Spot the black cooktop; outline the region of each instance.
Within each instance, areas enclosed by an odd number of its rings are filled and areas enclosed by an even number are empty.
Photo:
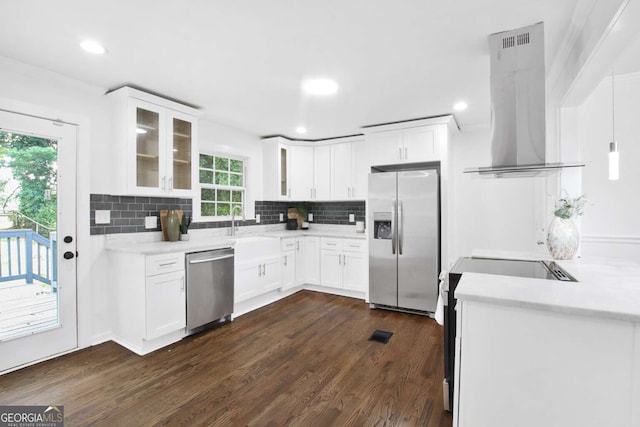
[[[451,268],[450,273],[461,274],[465,272],[469,272],[491,274],[521,277],[545,279],[551,280],[572,281],[577,281],[563,269],[553,261],[539,261],[517,260],[502,259],[480,258],[459,258],[455,265]]]

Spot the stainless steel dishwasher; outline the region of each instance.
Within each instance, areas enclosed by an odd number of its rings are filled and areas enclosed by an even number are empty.
[[[187,330],[188,335],[195,333],[221,322],[230,321],[234,303],[234,248],[229,248],[191,253],[186,253],[186,286],[187,292],[186,296]]]

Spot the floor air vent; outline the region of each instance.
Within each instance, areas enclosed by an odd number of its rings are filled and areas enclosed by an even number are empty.
[[[370,335],[369,341],[379,342],[384,344],[388,343],[389,340],[393,334],[392,332],[383,331],[379,330],[375,330],[371,336]]]

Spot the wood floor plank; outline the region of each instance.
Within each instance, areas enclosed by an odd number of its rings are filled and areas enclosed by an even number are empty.
[[[403,313],[370,309],[360,300],[307,291],[303,291],[278,302],[245,315],[226,325],[184,339],[170,346],[143,357],[138,356],[112,342],[105,343],[5,375],[0,377],[0,403],[7,405],[38,404],[64,404],[66,425],[112,425],[313,426],[451,426],[451,415],[442,410],[443,347],[442,330],[432,319]],[[393,335],[387,345],[366,340],[375,329],[391,331]]]

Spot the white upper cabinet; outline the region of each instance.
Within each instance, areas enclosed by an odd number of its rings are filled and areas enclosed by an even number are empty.
[[[352,179],[353,174],[352,167],[352,143],[340,143],[331,145],[331,167],[332,171],[331,188],[331,195],[333,200],[350,200],[353,186]]]
[[[313,197],[314,183],[314,146],[297,146],[293,145],[289,147],[290,157],[290,168],[291,172],[290,177],[291,181],[289,185],[290,189],[290,198],[293,200],[307,200]]]
[[[263,195],[265,200],[289,200],[291,193],[291,170],[290,147],[287,143],[287,139],[280,137],[273,137],[262,140],[263,148]]]
[[[193,108],[127,87],[108,93],[114,109],[114,144],[118,147],[122,162],[126,169],[126,174],[119,174],[118,191],[130,195],[162,195],[178,197],[192,197],[197,177],[197,119],[198,111]]]
[[[314,147],[314,161],[313,165],[314,181],[314,188],[312,200],[331,200],[331,183],[332,174],[331,165],[331,148],[327,145],[319,145]]]
[[[403,163],[426,162],[439,160],[439,155],[436,142],[436,126],[415,126],[401,129],[377,130],[371,129],[366,138],[371,154],[371,165],[382,165]]]

